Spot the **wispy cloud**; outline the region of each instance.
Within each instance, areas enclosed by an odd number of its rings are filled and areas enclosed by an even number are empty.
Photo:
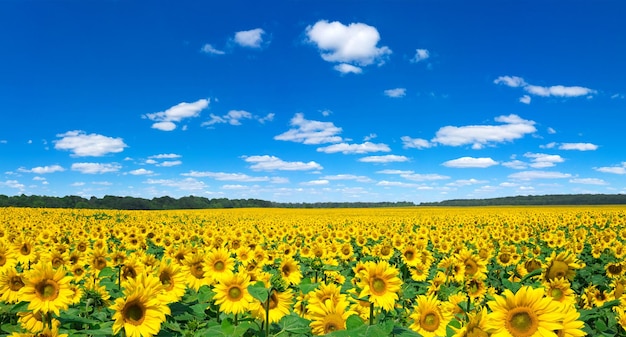
[[[322,179],[331,180],[353,180],[359,182],[367,183],[368,182],[372,182],[374,181],[370,178],[366,176],[361,176],[350,174],[339,174],[337,175],[329,175],[322,177]]]
[[[379,33],[376,28],[363,23],[353,23],[345,25],[338,21],[330,22],[326,20],[320,20],[313,25],[306,28],[305,32],[307,37],[307,41],[316,45],[320,52],[322,59],[328,62],[338,63],[347,65],[335,69],[343,72],[350,68],[352,73],[356,69],[345,66],[351,66],[356,68],[370,65],[374,63],[382,65],[386,59],[392,52],[387,46],[377,47],[380,37]]]
[[[430,148],[432,145],[428,140],[419,138],[412,138],[408,136],[402,136],[401,139],[403,143],[403,148],[407,149],[410,148],[422,149],[423,148]]]
[[[381,163],[400,162],[404,162],[409,161],[409,158],[404,156],[396,155],[384,155],[382,156],[370,156],[361,158],[357,161],[363,162],[374,163]]]
[[[365,142],[361,144],[352,144],[344,143],[334,144],[329,146],[317,148],[317,152],[332,153],[336,153],[340,152],[344,154],[361,154],[373,152],[387,152],[391,151],[388,145],[380,143]]]
[[[176,159],[182,157],[181,155],[172,153],[167,153],[169,154],[162,154],[152,155],[147,158],[156,159]]]
[[[473,125],[457,127],[458,126],[446,126],[439,129],[436,134],[436,137],[432,139],[432,142],[450,146],[459,146],[471,144],[473,149],[480,149],[487,145],[512,141],[523,137],[528,134],[532,134],[538,130],[534,127],[535,121],[525,120],[514,114],[506,116],[500,116],[495,118],[495,122],[504,123],[500,125]]]
[[[597,178],[577,178],[573,179],[570,179],[569,182],[572,183],[580,184],[595,185],[607,185],[607,182],[601,179]]]
[[[524,89],[528,94],[544,97],[554,96],[555,97],[567,97],[588,96],[597,93],[597,91],[592,89],[580,86],[564,86],[562,85],[546,86],[533,85],[526,82],[523,78],[515,76],[501,76],[494,80],[494,84],[500,84],[515,88],[520,87]],[[524,95],[519,101],[527,104],[530,103],[530,98],[528,95]]]
[[[204,177],[209,177],[219,181],[226,181],[249,182],[257,182],[270,181],[271,178],[267,176],[250,176],[246,174],[240,173],[213,172],[209,171],[189,171],[191,172],[181,174],[184,176],[187,176],[199,178]]]
[[[73,163],[71,166],[71,170],[79,172],[85,174],[101,174],[106,173],[117,172],[121,169],[121,165],[114,163],[100,163],[82,162],[80,163]]]
[[[470,179],[460,179],[445,185],[449,186],[459,187],[468,186],[481,184],[485,184],[489,182],[488,180],[480,180],[472,178]]]
[[[308,186],[318,186],[327,185],[329,184],[329,180],[323,179],[319,179],[317,180],[313,180],[305,182],[300,183],[301,185]]]
[[[265,171],[273,171],[277,170],[290,171],[300,171],[317,170],[321,170],[324,168],[321,165],[313,161],[305,162],[298,161],[294,162],[288,162],[284,161],[279,158],[274,156],[264,155],[258,156],[246,156],[242,157],[245,161],[252,164],[250,167],[252,170]]]
[[[273,120],[275,114],[271,113],[263,117],[256,116],[251,113],[244,110],[230,110],[228,113],[222,116],[218,116],[213,114],[210,114],[211,119],[202,123],[201,126],[210,126],[216,124],[221,124],[226,123],[230,125],[237,126],[241,125],[243,120],[249,119],[247,120],[253,119],[258,121],[262,123]]]
[[[65,170],[62,166],[58,165],[52,165],[48,166],[42,166],[34,167],[30,169],[26,169],[22,168],[18,169],[20,172],[24,172],[40,174],[45,174],[59,172],[65,171]]]
[[[507,176],[512,179],[523,180],[548,179],[557,179],[570,178],[571,174],[564,173],[552,171],[523,171],[515,173]]]
[[[80,130],[76,130],[57,135],[60,139],[54,141],[56,150],[66,150],[72,152],[72,156],[81,157],[91,156],[96,157],[103,156],[110,153],[118,153],[123,151],[127,147],[122,138],[115,138],[97,134],[88,134]]]
[[[342,138],[338,136],[342,131],[342,129],[336,126],[331,122],[324,122],[305,119],[303,113],[298,113],[290,120],[291,129],[281,134],[274,137],[275,140],[291,141],[306,144],[313,144],[336,143],[341,142]]]
[[[183,179],[149,179],[144,182],[147,184],[156,185],[160,185],[166,187],[170,187],[185,191],[196,191],[203,190],[207,187],[205,183],[201,181],[197,180],[193,178],[187,178]]]
[[[255,48],[260,48],[264,40],[263,39],[265,32],[262,28],[250,29],[252,30],[242,31],[236,32],[234,38],[234,42],[240,46],[244,47]]]
[[[619,174],[620,175],[626,174],[626,162],[623,162],[619,165],[611,166],[599,167],[595,167],[594,170],[605,173]]]
[[[524,153],[524,157],[531,159],[530,167],[537,168],[543,168],[552,167],[559,163],[565,162],[564,160],[560,155],[556,155],[539,153]]]
[[[199,116],[201,111],[207,108],[210,103],[210,99],[201,99],[192,103],[182,102],[164,111],[153,113],[149,113],[141,116],[155,122],[152,126],[152,128],[164,131],[171,131],[177,128],[176,123],[180,122],[184,119],[195,117]]]
[[[488,157],[474,158],[476,157],[463,157],[447,161],[443,163],[444,166],[454,168],[485,168],[493,166],[498,164],[498,162]]]
[[[23,191],[25,187],[25,185],[16,180],[7,180],[3,182],[1,180],[0,182],[0,186],[4,186],[10,188],[17,189],[21,191]]]
[[[128,173],[132,175],[151,175],[155,173],[153,171],[142,168],[138,169],[137,169],[129,171]]]
[[[206,43],[208,44],[203,45],[202,49],[201,47],[201,52],[208,54],[220,55],[224,55],[225,53],[224,51],[220,50],[217,49],[210,44]]]
[[[342,64],[335,65],[333,68],[339,72],[343,74],[348,74],[350,73],[359,74],[363,72],[363,69],[360,67],[345,63],[340,63]]]
[[[393,89],[388,89],[384,91],[384,94],[389,97],[396,98],[404,97],[406,94],[406,88],[395,88]]]
[[[411,60],[411,62],[415,63],[423,61],[429,58],[430,58],[430,52],[426,49],[416,49],[416,51],[415,55]]]

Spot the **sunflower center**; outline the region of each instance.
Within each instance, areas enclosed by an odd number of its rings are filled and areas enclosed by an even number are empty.
[[[190,273],[195,277],[199,279],[205,278],[204,277],[204,272],[202,263],[195,263],[191,266],[190,271]]]
[[[133,280],[137,275],[137,273],[135,269],[131,266],[125,266],[123,269],[122,275],[124,279],[132,278]]]
[[[105,258],[103,257],[97,257],[94,261],[94,267],[99,270],[101,270],[105,268],[107,264],[107,262]]]
[[[276,308],[278,305],[278,300],[277,296],[273,291],[269,299],[269,308],[270,310]]]
[[[127,303],[123,310],[123,316],[126,321],[134,325],[140,325],[145,318],[145,307],[138,300],[134,300],[133,302]]]
[[[285,277],[289,277],[289,276],[291,272],[290,266],[286,265],[284,267],[283,265],[282,272]]]
[[[538,327],[538,323],[536,315],[527,307],[519,307],[513,309],[509,311],[507,321],[506,319],[505,325],[507,329],[513,336],[520,337],[526,337],[531,336],[537,331]]]
[[[232,286],[232,287],[228,289],[228,295],[229,299],[235,301],[240,299],[243,297],[243,293],[240,287],[236,286]]]
[[[478,266],[476,262],[472,259],[467,259],[465,262],[465,275],[469,275],[470,276],[475,274],[478,270]]]
[[[12,276],[9,283],[9,288],[10,286],[11,291],[18,291],[25,285],[22,280],[20,276]]]
[[[558,278],[565,278],[569,269],[568,265],[566,262],[557,260],[558,261],[554,261],[548,271],[547,276],[549,280],[552,280]]]
[[[473,327],[467,334],[466,336],[469,337],[488,337],[489,335],[484,331],[478,327]]]
[[[610,264],[607,269],[608,269],[609,273],[613,275],[617,275],[621,274],[622,270],[622,265],[620,264]]]
[[[76,247],[77,250],[81,252],[85,252],[87,250],[87,246],[85,242],[80,242]]]
[[[372,280],[371,284],[371,288],[373,292],[377,295],[385,294],[386,286],[385,280],[377,277]]]
[[[538,261],[534,259],[532,259],[527,261],[526,261],[524,265],[526,269],[529,273],[541,267],[541,263]]]
[[[438,329],[440,322],[439,316],[434,312],[430,311],[423,315],[420,322],[421,327],[425,330],[431,332],[435,331]]]
[[[499,257],[500,261],[504,263],[508,263],[510,260],[510,254],[506,253],[501,253]]]
[[[325,334],[333,332],[333,331],[342,330],[342,328],[336,323],[338,322],[330,321],[332,322],[327,322],[324,326],[324,332]]]
[[[45,279],[37,284],[35,287],[39,296],[43,300],[53,300],[57,298],[59,291],[58,284],[53,280],[49,279]]]
[[[5,255],[0,253],[0,267],[5,265],[7,260],[7,259]]]
[[[218,261],[214,263],[214,269],[217,271],[224,271],[225,267],[225,265],[223,261]]]
[[[557,288],[553,288],[550,293],[551,297],[558,301],[562,299],[564,294],[562,290]]]
[[[160,273],[159,276],[160,281],[165,288],[168,291],[172,289],[174,285],[172,281],[172,277],[169,272],[165,271],[164,271]]]
[[[27,243],[23,243],[20,248],[20,253],[23,255],[29,255],[31,251],[31,247]]]
[[[349,247],[344,247],[343,249],[342,247],[342,251],[341,249],[342,254],[346,256],[351,255],[351,251],[350,251]]]
[[[73,269],[73,273],[75,276],[79,276],[83,275],[84,271],[84,269],[80,267]]]

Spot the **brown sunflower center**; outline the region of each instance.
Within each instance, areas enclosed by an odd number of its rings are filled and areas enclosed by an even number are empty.
[[[82,267],[78,267],[73,270],[73,274],[76,276],[80,276],[84,274],[84,269]]]
[[[435,331],[439,328],[440,322],[439,316],[434,312],[430,311],[423,315],[420,321],[420,323],[421,327],[425,330],[430,332],[434,332]]]
[[[549,268],[547,273],[547,277],[550,281],[551,280],[558,278],[564,278],[566,277],[569,270],[568,264],[567,263],[563,261],[558,260],[553,262],[551,266]]]
[[[558,288],[552,288],[550,292],[551,297],[556,300],[559,301],[562,299],[564,294],[562,290]]]
[[[162,271],[159,275],[160,282],[162,283],[166,290],[170,290],[173,288],[174,284],[172,281],[172,275],[167,271]]]
[[[286,266],[283,266],[281,270],[282,270],[282,274],[286,277],[290,277],[289,276],[291,273],[292,272],[290,266],[288,265],[284,265]]]
[[[199,279],[205,278],[204,277],[204,275],[203,264],[199,262],[198,263],[194,263],[190,268],[190,273],[195,277]]]
[[[107,264],[105,257],[99,256],[95,258],[93,262],[94,262],[94,268],[101,270],[105,268]]]
[[[56,281],[49,279],[44,279],[35,286],[37,293],[42,300],[52,300],[56,299],[59,293],[59,287]]]
[[[18,291],[25,285],[22,280],[21,277],[16,275],[17,276],[12,276],[9,282],[9,287],[11,291]]]
[[[538,321],[536,316],[532,310],[526,307],[519,307],[513,309],[509,311],[505,324],[508,331],[513,335],[519,337],[526,337],[531,336],[537,331],[538,327]]]
[[[478,264],[472,259],[467,259],[465,262],[465,275],[466,275],[470,276],[475,274],[478,270]]]
[[[622,265],[620,264],[609,264],[607,268],[608,272],[612,275],[617,275],[621,274],[622,270]]]
[[[385,293],[386,287],[386,281],[380,278],[376,277],[371,281],[371,288],[373,293],[377,295],[381,295]]]
[[[467,332],[466,336],[469,337],[488,337],[489,335],[484,331],[478,327],[473,327],[472,329]]]
[[[0,253],[0,267],[5,265],[7,260],[6,256],[4,255],[6,254]]]
[[[123,267],[122,276],[125,280],[126,279],[132,278],[133,280],[137,275],[137,273],[134,267],[130,266],[125,266]]]
[[[415,254],[414,251],[410,250],[408,250],[404,252],[404,256],[407,261],[411,261],[415,258]]]
[[[29,244],[25,243],[23,243],[20,248],[20,253],[23,255],[29,255],[31,251],[31,248]]]
[[[509,262],[511,258],[510,254],[507,253],[503,253],[499,255],[499,260],[503,263],[507,263]]]
[[[217,271],[224,271],[225,267],[225,265],[223,261],[219,260],[214,263],[214,269]]]
[[[533,259],[526,261],[524,264],[524,266],[527,272],[529,272],[529,273],[539,268],[541,268],[541,263],[538,261],[534,259]]]
[[[228,296],[230,300],[236,301],[242,298],[243,297],[243,293],[241,288],[238,286],[233,286],[228,289]]]
[[[133,300],[125,305],[122,311],[122,316],[124,317],[125,321],[134,325],[140,325],[144,321],[146,308],[139,300]]]
[[[86,242],[80,242],[76,247],[77,250],[81,252],[85,252],[87,250],[87,246]]]
[[[325,323],[324,328],[324,333],[326,334],[339,330],[343,330],[343,327],[338,323],[340,322],[335,322],[336,318],[332,320]]]
[[[343,247],[341,251],[343,255],[347,256],[352,254],[351,253],[351,252],[349,247]]]
[[[272,293],[269,299],[269,308],[270,310],[276,308],[278,305],[278,301],[279,301],[277,296],[274,291]]]

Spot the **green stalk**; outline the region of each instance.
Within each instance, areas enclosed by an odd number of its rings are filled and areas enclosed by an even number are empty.
[[[372,302],[370,302],[370,310],[369,325],[373,325],[374,323],[374,303]]]
[[[273,289],[271,286],[268,292],[268,296],[267,300],[265,304],[265,309],[266,313],[265,318],[265,336],[268,337],[269,337],[269,325],[270,327],[269,320],[269,313],[270,307],[269,309],[271,296]]]

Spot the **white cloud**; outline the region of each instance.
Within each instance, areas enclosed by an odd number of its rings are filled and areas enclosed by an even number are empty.
[[[382,180],[375,184],[378,186],[395,187],[412,188],[416,188],[420,186],[420,185],[412,183],[401,182],[393,181]]]
[[[150,170],[147,170],[143,168],[138,169],[129,171],[129,174],[134,175],[149,175],[154,174],[154,172]]]
[[[396,98],[404,97],[406,94],[406,88],[395,88],[393,89],[388,89],[384,91],[384,94],[389,97]]]
[[[329,183],[329,181],[325,179],[321,179],[317,180],[314,180],[300,183],[301,185],[310,186],[317,186],[328,185]]]
[[[141,116],[155,122],[151,127],[163,131],[173,131],[176,127],[175,123],[183,121],[183,119],[195,117],[199,116],[200,112],[208,107],[210,103],[210,99],[201,99],[192,103],[182,102],[164,111],[153,113],[149,113]]]
[[[65,170],[62,166],[58,165],[53,165],[49,166],[45,166],[33,167],[32,169],[28,170],[19,170],[25,172],[29,172],[39,174],[43,174],[66,171]]]
[[[219,181],[228,181],[249,182],[253,182],[268,181],[271,179],[267,176],[259,177],[255,177],[251,176],[241,173],[229,173],[221,172],[199,171],[189,171],[191,172],[182,174],[183,176],[198,177],[209,177]]]
[[[274,137],[275,140],[291,141],[306,144],[313,144],[334,143],[341,142],[342,138],[337,135],[343,132],[341,128],[337,127],[331,122],[325,122],[309,120],[305,119],[303,113],[296,113],[294,117],[291,119],[290,124],[293,128],[281,134]]]
[[[274,156],[264,155],[260,156],[245,156],[243,157],[245,161],[253,164],[249,167],[254,170],[269,171],[279,170],[292,171],[319,170],[324,169],[321,165],[313,161],[306,162],[286,162]]]
[[[500,76],[493,82],[496,84],[502,84],[511,87],[521,87],[528,93],[534,95],[545,97],[553,96],[556,97],[574,97],[594,94],[598,91],[589,88],[578,86],[565,86],[561,85],[547,86],[540,86],[527,83],[523,78],[515,76]],[[523,97],[528,97],[528,103],[530,103],[530,98],[526,95]],[[521,98],[520,100],[524,103],[525,103]]]
[[[531,97],[528,95],[522,95],[524,96],[520,97],[519,102],[526,104],[530,104],[531,102]]]
[[[514,169],[526,169],[528,166],[528,164],[522,161],[518,160],[514,160],[507,162],[503,162],[502,165],[503,166]]]
[[[447,167],[458,168],[484,168],[496,165],[499,163],[488,157],[475,158],[473,157],[462,157],[457,159],[447,161],[442,164]]]
[[[5,186],[9,188],[12,188],[22,190],[25,188],[25,185],[24,185],[18,182],[20,181],[14,180],[7,180],[3,182],[0,182],[0,186]]]
[[[254,117],[262,124],[263,124],[268,121],[273,121],[275,114],[273,113],[268,113],[266,116],[262,117]]]
[[[380,37],[376,28],[362,23],[352,23],[347,26],[337,21],[329,22],[326,20],[320,20],[312,26],[306,27],[306,34],[308,41],[315,44],[320,51],[322,57],[325,61],[361,66],[366,66],[374,63],[383,64],[392,51],[387,46],[377,47]]]
[[[551,171],[524,171],[520,172],[514,173],[508,176],[509,178],[514,179],[523,180],[546,179],[553,179],[570,178],[571,174],[564,173]]]
[[[368,134],[370,135],[364,137],[363,140],[366,141],[367,141],[377,138],[377,134],[373,133]]]
[[[582,184],[595,185],[607,185],[607,184],[604,180],[597,178],[578,178],[574,179],[570,179],[569,182],[572,183]]]
[[[557,132],[554,128],[550,127],[547,129],[547,130],[549,134],[556,134]]]
[[[223,51],[219,50],[215,48],[210,44],[206,43],[201,49],[201,50],[203,53],[219,55],[223,55],[226,53]]]
[[[159,154],[150,156],[147,158],[156,159],[174,159],[182,157],[181,155],[172,153],[168,153],[170,154]]]
[[[230,110],[228,113],[222,116],[218,116],[213,114],[210,114],[211,119],[207,121],[202,123],[201,126],[209,126],[217,124],[227,123],[231,125],[238,126],[242,124],[242,120],[247,119],[254,119],[261,123],[265,123],[267,121],[272,121],[275,115],[274,113],[270,113],[263,117],[256,116],[249,112],[242,110]]]
[[[343,74],[353,73],[355,74],[359,74],[363,72],[362,68],[350,64],[344,63],[342,63],[332,67],[336,70]]]
[[[201,181],[191,178],[186,178],[181,180],[173,179],[149,179],[144,182],[147,184],[152,184],[161,185],[167,187],[171,187],[186,191],[196,191],[205,189],[206,187],[205,183]]]
[[[416,53],[414,57],[411,60],[411,62],[415,63],[428,59],[430,56],[430,52],[426,49],[416,49]]]
[[[494,143],[510,142],[523,137],[527,134],[531,134],[537,131],[534,126],[535,122],[523,119],[516,115],[512,114],[507,116],[500,116],[495,118],[496,122],[505,123],[501,125],[473,125],[457,127],[455,126],[446,126],[439,129],[432,141],[441,144],[451,146],[458,146],[472,144],[472,149],[480,149],[487,145]]]
[[[361,144],[350,144],[344,143],[334,144],[329,146],[317,148],[317,152],[332,153],[336,153],[340,152],[344,154],[360,154],[372,152],[387,152],[392,151],[387,144],[366,142]]]
[[[120,170],[121,166],[115,163],[93,163],[84,162],[80,163],[72,163],[71,170],[79,172],[85,174],[101,174],[105,173],[116,172]]]
[[[177,166],[182,164],[182,161],[178,160],[173,160],[175,161],[164,161],[156,165],[159,166],[164,167],[168,167]]]
[[[601,167],[593,168],[597,171],[605,173],[619,174],[622,175],[622,174],[626,174],[626,162],[622,162],[620,166]]]
[[[371,156],[360,158],[358,161],[362,162],[377,163],[403,162],[405,162],[409,160],[410,159],[404,156],[394,155],[384,155],[382,156]]]
[[[364,176],[359,176],[351,174],[339,174],[337,175],[331,175],[325,176],[321,179],[332,180],[354,180],[358,182],[364,182],[362,183],[372,182],[373,180],[368,177]]]
[[[561,163],[565,160],[559,155],[554,155],[539,153],[525,153],[523,157],[531,158],[531,162],[530,166],[534,168],[543,168],[552,167],[556,165],[556,163]]]
[[[448,186],[454,186],[458,187],[475,185],[488,183],[488,180],[479,180],[472,178],[470,179],[463,179],[457,180],[451,183],[445,184]]]
[[[384,170],[376,171],[376,173],[383,174],[395,174],[399,175],[406,174],[412,174],[413,172],[414,171],[406,170],[398,170],[390,169],[386,169]]]
[[[403,143],[403,148],[407,149],[410,148],[422,149],[423,148],[430,148],[432,145],[428,140],[419,138],[412,138],[408,136],[402,136],[401,139]]]
[[[234,41],[239,45],[243,47],[260,48],[263,41],[263,36],[266,32],[260,28],[250,30],[244,31],[240,31],[235,33]]]
[[[122,138],[117,138],[109,137],[97,134],[87,134],[83,131],[79,130],[73,130],[56,136],[62,138],[54,141],[56,150],[67,150],[72,152],[72,156],[78,157],[91,156],[97,157],[112,153],[118,153],[123,151],[127,147]]]
[[[588,151],[593,151],[597,149],[598,147],[597,145],[590,143],[562,143],[559,147],[559,149],[564,150],[569,150]]]
[[[404,174],[400,174],[400,176],[408,180],[415,181],[426,181],[445,180],[450,179],[450,177],[448,176],[437,174],[428,174],[410,173],[406,173]]]

